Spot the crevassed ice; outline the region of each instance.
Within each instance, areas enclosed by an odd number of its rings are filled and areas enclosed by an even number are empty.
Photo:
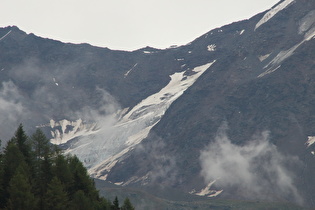
[[[84,161],[86,166],[90,168],[89,172],[92,176],[103,179],[106,179],[106,173],[110,171],[113,166],[127,153],[131,150],[145,138],[146,138],[152,127],[158,123],[170,105],[184,93],[184,91],[192,85],[215,61],[195,68],[192,70],[196,73],[192,75],[185,75],[185,71],[181,72],[177,72],[169,76],[171,79],[167,85],[158,92],[150,96],[143,100],[122,117],[109,131],[103,133],[104,137],[102,138],[96,138],[90,141],[88,145],[85,145],[72,149],[71,153],[75,154]]]

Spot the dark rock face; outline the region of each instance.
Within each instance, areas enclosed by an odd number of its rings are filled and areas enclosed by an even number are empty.
[[[114,105],[121,108],[133,107],[142,100],[163,88],[170,80],[169,75],[185,70],[187,75],[195,73],[189,70],[207,63],[215,62],[188,90],[169,107],[159,123],[154,126],[145,140],[125,155],[108,173],[107,180],[114,183],[119,182],[133,186],[150,186],[151,184],[176,188],[188,193],[195,189],[197,193],[212,181],[217,180],[211,190],[223,190],[219,196],[230,198],[274,200],[286,200],[309,206],[315,206],[312,196],[315,192],[314,145],[306,146],[307,138],[315,135],[315,38],[315,0],[280,1],[273,9],[275,16],[269,19],[264,16],[267,12],[259,14],[248,20],[238,22],[213,30],[184,46],[162,50],[146,48],[131,52],[116,51],[91,46],[87,44],[74,45],[41,38],[31,34],[26,34],[15,27],[0,28],[0,79],[2,83],[0,99],[11,109],[0,108],[0,112],[13,111],[14,115],[4,115],[11,126],[21,121],[31,129],[52,119],[77,119],[81,110],[87,108],[97,110],[99,114],[111,113],[116,110],[98,108]],[[245,164],[243,171],[232,167]],[[261,25],[256,24],[265,19]],[[104,98],[104,90],[108,97]]]

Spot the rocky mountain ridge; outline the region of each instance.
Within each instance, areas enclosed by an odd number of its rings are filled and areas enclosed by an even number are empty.
[[[91,46],[87,44],[75,45],[42,38],[27,34],[15,27],[0,28],[0,80],[2,85],[0,95],[2,122],[2,139],[9,135],[10,127],[22,121],[30,130],[37,126],[48,124],[47,133],[53,132],[50,138],[67,136],[67,142],[61,146],[68,152],[76,153],[90,169],[92,175],[120,185],[143,188],[152,185],[172,187],[187,193],[211,197],[268,200],[289,200],[302,205],[315,206],[313,198],[314,166],[314,88],[315,2],[311,0],[286,0],[280,2],[271,9],[246,20],[234,23],[212,30],[186,45],[162,50],[148,47],[131,52],[116,51]],[[92,133],[84,137],[78,135],[68,138],[73,130]],[[91,131],[81,124],[91,125]],[[51,120],[58,123],[51,126]]]

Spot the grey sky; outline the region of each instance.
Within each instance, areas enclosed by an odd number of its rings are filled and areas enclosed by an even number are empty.
[[[90,1],[82,0],[57,0],[53,1],[43,0],[0,0],[0,27],[11,25],[15,25],[28,33],[33,33],[39,36],[60,40],[64,42],[81,43],[85,42],[94,45],[114,49],[129,50],[133,50],[148,46],[159,48],[166,48],[172,45],[180,45],[185,44],[212,29],[238,20],[247,19],[258,13],[270,8],[280,0],[94,0]]]

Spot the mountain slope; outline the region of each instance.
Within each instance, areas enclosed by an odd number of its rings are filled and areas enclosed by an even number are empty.
[[[127,183],[131,181],[143,184],[150,182],[156,182],[180,188],[188,192],[194,189],[201,190],[210,182],[225,176],[227,180],[222,181],[216,180],[217,187],[212,190],[223,190],[220,197],[246,197],[270,199],[278,196],[283,199],[292,200],[299,203],[308,202],[313,204],[312,195],[314,193],[308,183],[312,183],[314,158],[311,152],[312,145],[307,148],[305,144],[309,136],[314,136],[313,104],[314,92],[313,74],[314,66],[314,19],[312,15],[314,10],[314,1],[296,1],[290,3],[286,8],[278,12],[273,18],[256,28],[257,23],[263,18],[263,14],[254,17],[250,20],[232,24],[210,32],[194,41],[192,45],[206,51],[208,46],[216,46],[214,51],[210,52],[217,61],[182,97],[175,101],[160,122],[153,129],[149,136],[138,149],[121,163],[116,165],[109,174],[108,180]],[[201,160],[201,155],[207,145],[227,137],[233,143],[216,146],[219,151],[228,148],[234,149],[230,152],[208,151],[219,153],[217,157],[205,156],[217,162],[217,167],[206,167],[209,161]],[[247,152],[256,152],[263,143],[250,147],[247,142],[254,139],[266,139],[272,144],[264,149],[270,149],[270,154],[258,154],[254,157],[241,154]],[[245,171],[222,169],[246,162],[250,168]],[[270,166],[266,166],[255,159],[267,159],[273,157],[275,162],[269,161]],[[230,160],[228,156],[244,158],[251,157],[250,161],[239,161]],[[252,148],[248,151],[232,152],[239,149],[238,145]],[[263,168],[259,181],[254,177],[259,167]],[[235,180],[228,182],[232,178],[223,173],[233,173]],[[221,134],[222,124],[229,128],[223,129],[226,135]],[[287,179],[288,183],[281,183],[281,179]],[[244,181],[246,186],[240,185],[239,180]],[[246,176],[250,181],[243,180],[241,176]],[[216,170],[217,172],[207,172],[207,170]],[[256,181],[263,184],[253,185]],[[275,150],[272,145],[277,145]],[[223,161],[217,161],[220,157]]]
[[[114,51],[85,44],[75,45],[42,38],[24,32],[15,27],[0,28],[0,88],[1,138],[5,139],[12,135],[10,128],[21,122],[31,131],[37,126],[43,128],[53,143],[59,144],[67,152],[76,154],[89,168],[91,175],[120,185],[146,189],[156,184],[177,189],[185,193],[208,197],[259,200],[288,201],[302,205],[315,206],[313,198],[314,170],[314,86],[315,0],[284,0],[269,10],[251,18],[212,30],[186,45],[162,50],[147,47],[133,52]]]

